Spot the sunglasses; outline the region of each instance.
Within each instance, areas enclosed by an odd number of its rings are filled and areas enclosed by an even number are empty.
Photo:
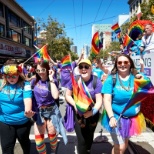
[[[117,63],[118,65],[122,65],[123,62],[124,65],[128,65],[129,63],[129,61],[118,61]]]
[[[14,75],[10,76],[11,75],[6,75],[7,80],[8,79],[13,78],[11,79],[15,79],[19,76],[18,75]]]
[[[84,68],[85,69],[89,69],[91,67],[87,65],[83,66],[84,65],[79,65],[79,69],[83,69]]]
[[[39,69],[34,70],[37,72],[35,73],[45,73],[46,71],[45,67],[44,69],[43,67],[41,70]]]

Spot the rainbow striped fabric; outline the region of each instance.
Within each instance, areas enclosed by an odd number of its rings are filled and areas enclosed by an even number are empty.
[[[93,36],[91,43],[92,48],[91,46],[92,54],[92,56],[94,56],[98,55],[99,52],[102,47],[103,47],[102,43],[99,39],[99,32],[96,32]]]
[[[38,50],[34,56],[34,60],[36,63],[42,60],[47,61],[47,63],[50,59],[50,55],[49,57],[47,50],[47,45],[45,45],[40,49]]]
[[[129,51],[130,47],[134,44],[134,41],[126,34],[123,41],[123,45],[128,47],[127,48]]]
[[[126,106],[122,112],[121,115],[129,108],[134,105],[140,103],[148,97],[148,93],[149,94],[153,93],[154,95],[154,89],[150,80],[151,79],[136,79],[135,77],[134,82],[134,90],[131,98],[128,102]]]
[[[110,28],[117,34],[121,32],[121,30],[118,23],[117,23]]]
[[[72,70],[71,63],[71,56],[69,55],[67,55],[63,57],[61,61],[62,65],[62,69],[68,69]]]
[[[142,34],[143,34],[144,29],[144,25],[139,22],[140,21],[136,21],[132,23],[129,28],[129,36],[132,36],[135,32],[137,35]]]
[[[80,115],[83,115],[87,110],[88,112],[88,110],[90,106],[93,102],[93,101],[89,92],[85,84],[82,80],[81,77],[79,78],[78,83],[76,81],[73,75],[73,74],[71,75],[72,81],[73,92],[74,102],[75,100],[77,110]]]

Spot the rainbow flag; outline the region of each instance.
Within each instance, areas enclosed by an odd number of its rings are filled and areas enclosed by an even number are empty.
[[[110,28],[117,34],[121,32],[121,30],[118,23],[117,23]]]
[[[68,69],[72,70],[71,63],[71,56],[69,55],[67,55],[63,57],[61,61],[62,65],[62,69]]]
[[[150,80],[151,79],[146,78],[148,79],[136,79],[135,77],[134,82],[134,90],[131,98],[128,102],[126,106],[122,112],[121,115],[129,108],[134,105],[140,103],[146,99],[149,95],[147,94],[152,94],[150,93],[154,94],[154,89]]]
[[[93,102],[93,100],[92,100],[87,88],[85,84],[82,80],[81,77],[79,78],[78,83],[76,81],[73,75],[73,74],[71,75],[72,79],[73,95],[75,103],[76,103],[76,107],[79,114],[82,115],[87,111],[88,111],[89,107]]]
[[[117,35],[117,38],[119,39],[123,38],[121,37],[121,33],[120,31]]]
[[[36,63],[41,60],[48,61],[50,60],[50,56],[48,54],[47,49],[47,45],[45,45],[40,49],[39,49],[33,57],[34,57],[34,60]]]
[[[98,55],[99,52],[102,47],[103,47],[102,42],[100,42],[99,37],[99,32],[96,32],[93,36],[91,43],[92,48],[91,46],[92,54],[92,56],[94,56]]]
[[[139,22],[141,21],[136,21],[132,23],[129,28],[129,35],[130,37],[136,34],[136,35],[143,34],[144,29],[144,25]]]
[[[123,41],[123,45],[126,46],[127,46],[127,50],[131,49],[130,48],[134,43],[134,41],[126,34]]]

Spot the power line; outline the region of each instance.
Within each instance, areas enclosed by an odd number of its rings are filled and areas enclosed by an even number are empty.
[[[77,38],[76,26],[75,13],[74,0],[72,0],[73,2],[73,13],[74,19],[75,31],[76,36]]]

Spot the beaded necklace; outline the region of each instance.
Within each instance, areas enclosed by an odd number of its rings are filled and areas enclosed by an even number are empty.
[[[145,37],[145,44],[148,45],[150,44],[148,43],[150,43],[153,36],[153,32],[152,35],[148,36],[150,37],[148,42],[147,43],[148,37]]]
[[[131,77],[129,75],[129,81],[128,88],[127,88],[123,85],[122,81],[119,76],[118,74],[119,81],[121,86],[124,90],[129,91],[130,89],[131,81]]]

